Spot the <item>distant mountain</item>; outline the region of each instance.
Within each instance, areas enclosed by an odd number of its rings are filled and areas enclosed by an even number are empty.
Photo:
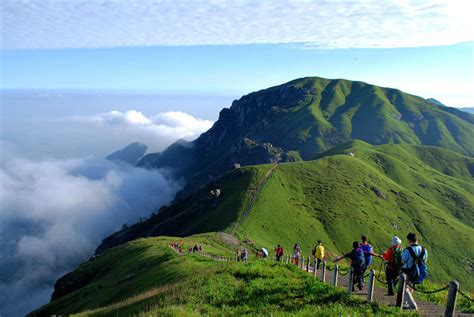
[[[427,98],[429,99],[425,99],[430,103],[438,106],[447,107],[447,106],[436,99],[434,98]]]
[[[294,80],[288,83],[249,94],[233,102],[231,107],[222,110],[218,120],[211,129],[192,142],[181,141],[172,145],[162,153],[147,154],[137,165],[151,168],[170,167],[174,169],[177,175],[187,181],[187,191],[233,168],[234,164],[247,165],[277,162],[286,162],[306,160],[335,146],[353,139],[360,139],[372,144],[397,143],[419,144],[443,147],[467,155],[474,155],[474,115],[440,105],[432,99],[428,100],[408,94],[396,89],[384,88],[361,82],[340,79],[334,80],[312,77]]]
[[[106,159],[113,161],[117,161],[126,163],[134,165],[144,156],[147,150],[147,146],[144,144],[139,142],[135,142],[128,145],[122,149],[115,152],[107,156]]]
[[[460,110],[465,112],[474,114],[474,107],[467,107],[463,108],[457,108]]]

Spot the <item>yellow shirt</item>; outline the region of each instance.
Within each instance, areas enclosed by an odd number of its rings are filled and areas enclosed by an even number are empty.
[[[321,259],[323,259],[325,254],[325,250],[323,245],[318,245],[316,248],[316,258]]]

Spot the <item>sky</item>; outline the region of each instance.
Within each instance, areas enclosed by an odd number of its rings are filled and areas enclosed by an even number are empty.
[[[178,139],[193,140],[208,129],[218,117],[219,111],[244,94],[306,76],[359,80],[382,86],[397,88],[426,98],[433,97],[450,106],[463,107],[474,106],[474,34],[470,1],[421,1],[399,0],[318,1],[302,0],[221,1],[95,0],[1,0],[0,8],[0,316],[21,316],[48,302],[56,280],[90,257],[102,239],[126,223],[131,224],[168,203],[184,185],[182,180],[173,178],[168,170],[149,170],[107,161],[104,157],[134,141],[146,143],[149,152],[159,152]]]
[[[474,106],[474,32],[469,13],[473,7],[466,1],[226,1],[90,1],[7,1],[1,1],[2,17],[2,88],[9,89],[82,89],[138,90],[177,94],[240,95],[305,76],[315,76],[356,80],[397,88],[424,97],[433,97],[448,105],[457,107]]]

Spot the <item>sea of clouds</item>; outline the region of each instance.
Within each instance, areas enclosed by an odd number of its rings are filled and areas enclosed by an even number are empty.
[[[0,316],[21,316],[49,301],[54,282],[63,274],[74,269],[78,264],[92,256],[100,241],[109,234],[119,229],[125,223],[135,223],[142,217],[147,217],[161,206],[170,202],[184,184],[181,180],[172,179],[168,170],[149,170],[90,156],[67,159],[23,157],[18,145],[1,142],[0,179]],[[193,139],[210,127],[212,122],[195,118],[188,114],[180,112],[167,112],[148,117],[136,110],[122,111],[113,111],[90,116],[63,118],[66,123],[78,128],[98,131],[126,140],[132,139],[140,142],[152,141],[154,150],[159,150],[178,139]]]

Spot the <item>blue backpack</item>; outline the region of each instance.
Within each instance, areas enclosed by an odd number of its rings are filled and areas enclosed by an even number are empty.
[[[407,248],[413,260],[413,265],[410,269],[409,267],[407,272],[409,280],[415,285],[420,284],[427,278],[428,274],[428,269],[426,264],[424,260],[425,253],[425,249],[421,246],[422,250],[419,256],[416,256],[415,252],[414,251],[411,247],[409,247]]]

